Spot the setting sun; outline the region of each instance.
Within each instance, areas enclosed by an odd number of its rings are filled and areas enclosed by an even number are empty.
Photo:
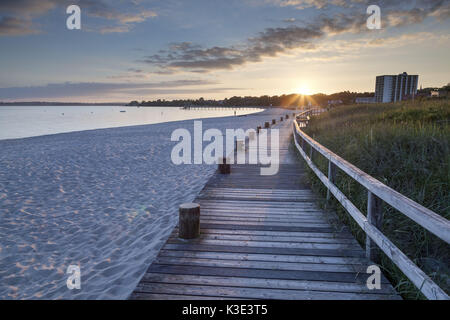
[[[303,95],[311,95],[312,93],[312,92],[308,85],[304,84],[303,84],[297,89],[297,93]]]

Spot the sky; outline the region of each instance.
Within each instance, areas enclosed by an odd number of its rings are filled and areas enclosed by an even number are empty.
[[[376,75],[406,73],[419,75],[419,85],[426,87],[440,87],[450,82],[450,0],[381,0],[183,0],[68,0],[0,0],[0,101],[127,102],[133,100],[180,99],[190,98],[221,99],[232,96],[331,93],[347,90],[362,92],[374,91]],[[81,10],[81,29],[69,30],[66,25],[68,5],[77,4]],[[381,12],[381,29],[367,28],[368,5],[378,5]]]

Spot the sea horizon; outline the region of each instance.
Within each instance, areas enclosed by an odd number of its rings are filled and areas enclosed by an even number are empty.
[[[55,105],[41,106],[1,106],[0,111],[0,140],[26,138],[46,135],[81,131],[153,124],[185,120],[244,115],[262,111],[262,108],[225,108],[215,107],[196,109],[196,110],[170,106],[153,106],[149,107],[94,105],[59,106]]]

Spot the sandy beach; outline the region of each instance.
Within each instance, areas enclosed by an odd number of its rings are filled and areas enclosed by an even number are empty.
[[[179,127],[193,131],[193,120],[176,122],[76,132],[0,141],[0,299],[126,299],[134,288],[177,222],[179,204],[193,200],[216,169],[216,165],[173,165],[170,158],[171,151],[176,142],[170,141],[171,132]],[[287,110],[273,109],[245,116],[203,119],[203,129],[254,128],[273,118],[279,118]],[[68,265],[80,265],[81,271],[81,290],[69,290],[66,285]]]

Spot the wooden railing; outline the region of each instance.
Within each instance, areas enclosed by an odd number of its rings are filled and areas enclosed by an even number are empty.
[[[382,183],[359,169],[320,144],[306,134],[301,128],[307,126],[309,119],[318,111],[308,110],[297,115],[293,128],[295,144],[300,153],[308,165],[327,188],[327,200],[332,194],[353,218],[366,234],[366,256],[373,261],[378,261],[378,252],[380,248],[386,255],[414,284],[428,299],[448,300],[449,296],[426,274],[419,268],[398,248],[382,233],[382,211],[381,207],[383,201],[391,206],[446,242],[450,243],[450,221],[417,203]],[[367,216],[363,215],[359,209],[353,204],[335,184],[337,168],[341,170],[365,188],[368,195]],[[316,151],[328,160],[328,176],[322,173],[312,160]]]

